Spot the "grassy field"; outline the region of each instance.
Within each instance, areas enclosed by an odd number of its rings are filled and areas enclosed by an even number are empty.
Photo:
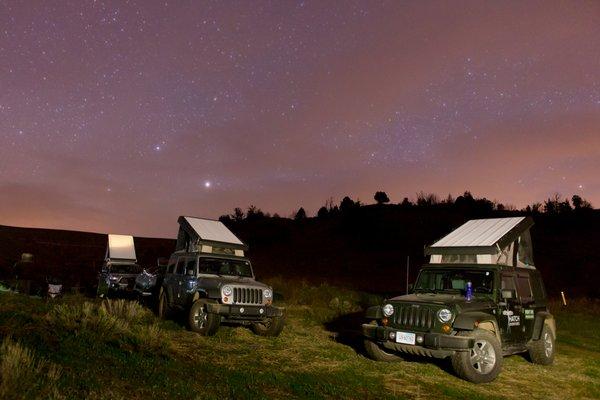
[[[555,365],[546,367],[531,364],[522,356],[505,357],[503,370],[498,379],[491,384],[477,385],[462,381],[451,374],[448,362],[419,359],[390,364],[373,362],[362,354],[361,341],[356,331],[361,322],[361,310],[368,305],[378,303],[377,297],[326,286],[312,287],[300,283],[284,285],[285,301],[279,302],[288,308],[287,326],[279,338],[257,337],[247,328],[222,327],[215,337],[205,338],[186,330],[178,321],[158,321],[150,311],[133,302],[119,301],[102,302],[78,296],[68,296],[55,302],[8,293],[0,293],[0,334],[4,338],[0,350],[0,398],[113,399],[180,398],[184,399],[265,398],[408,398],[423,399],[456,398],[482,399],[497,398],[600,398],[600,304],[588,302],[575,302],[567,308],[553,307],[558,323],[558,352]],[[272,282],[279,288],[284,282]]]

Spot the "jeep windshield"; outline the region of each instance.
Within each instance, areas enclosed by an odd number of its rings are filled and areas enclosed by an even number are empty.
[[[208,274],[224,276],[229,276],[252,277],[252,270],[249,261],[211,258],[199,258],[199,274]]]
[[[424,269],[420,274],[414,290],[415,293],[455,293],[466,294],[467,282],[471,281],[472,285],[473,294],[478,294],[491,295],[493,291],[494,275],[492,271],[480,270],[452,269]]]

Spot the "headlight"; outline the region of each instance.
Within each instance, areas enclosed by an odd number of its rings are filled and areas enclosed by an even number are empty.
[[[271,298],[273,294],[271,290],[269,289],[265,289],[263,292],[263,296],[266,298]]]
[[[231,296],[232,292],[232,287],[227,285],[222,287],[222,294],[225,296]]]
[[[438,318],[441,322],[445,323],[449,322],[452,318],[452,312],[448,309],[444,309],[446,308],[439,310],[437,313]]]
[[[391,304],[387,304],[382,307],[383,314],[385,317],[389,317],[394,314],[394,309],[392,305]]]
[[[109,280],[112,281],[114,281],[115,282],[120,280],[120,278],[115,276],[109,276]]]

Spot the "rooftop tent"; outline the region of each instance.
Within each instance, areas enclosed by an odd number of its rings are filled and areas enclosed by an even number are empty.
[[[108,234],[108,245],[106,255],[106,260],[116,261],[114,260],[136,262],[137,260],[135,251],[134,240],[133,236],[127,235],[122,235]]]
[[[180,225],[177,240],[176,250],[196,251],[212,253],[231,254],[239,256],[243,256],[248,247],[227,228],[222,222],[214,220],[185,216],[180,216],[178,222]]]
[[[533,267],[531,239],[529,230],[533,224],[531,217],[513,217],[509,218],[481,219],[468,221],[444,237],[425,249],[425,254],[431,256],[430,263],[462,263],[485,264],[497,264],[524,267]]]

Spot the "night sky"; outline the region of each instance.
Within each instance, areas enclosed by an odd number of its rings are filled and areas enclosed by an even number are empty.
[[[385,190],[395,203],[420,191],[458,195],[465,190],[518,207],[544,199],[556,192],[570,196],[575,192],[600,207],[600,1],[484,2],[344,2],[340,1],[204,2],[0,1],[0,224],[174,237],[179,214],[214,217],[251,204],[286,217],[303,205],[311,215],[332,196],[337,203],[345,194],[371,204],[374,191]]]

